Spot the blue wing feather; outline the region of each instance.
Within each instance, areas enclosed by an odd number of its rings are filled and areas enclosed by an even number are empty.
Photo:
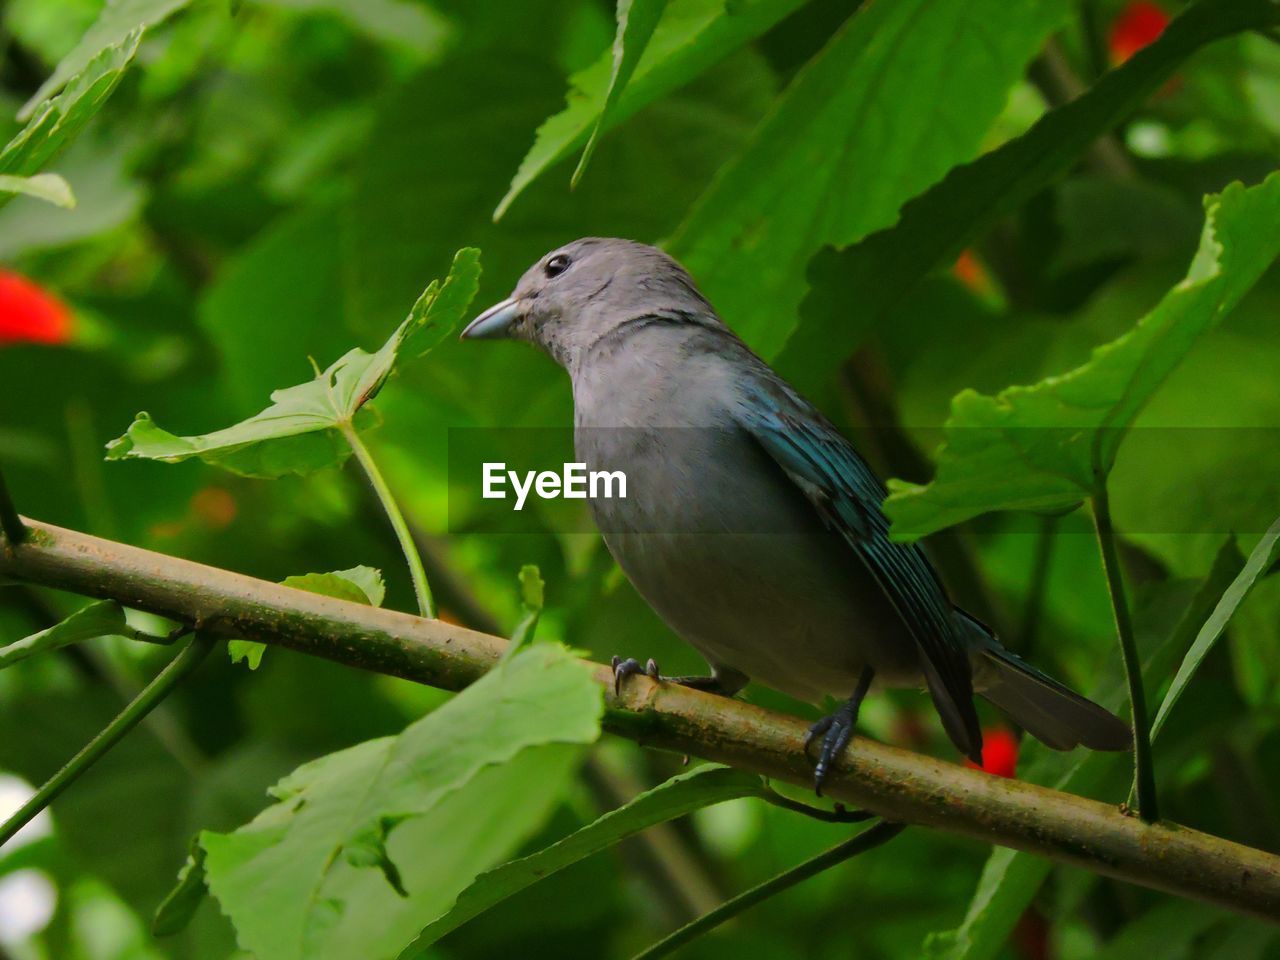
[[[889,524],[880,507],[886,493],[882,485],[848,441],[815,408],[780,381],[771,377],[759,381],[737,419],[809,500],[828,527],[840,533],[886,595],[920,649],[929,688],[950,737],[970,757],[980,758],[981,734],[972,700],[972,681],[966,644],[957,633],[952,605],[931,563],[919,546],[895,543],[888,536]]]

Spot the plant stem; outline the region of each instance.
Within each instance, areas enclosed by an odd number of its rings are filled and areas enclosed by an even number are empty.
[[[855,836],[727,901],[715,909],[682,927],[635,956],[632,960],[652,960],[667,956],[682,946],[744,912],[752,906],[852,857],[885,843],[903,830],[906,824],[881,821]]]
[[[1105,482],[1101,479],[1092,497],[1095,526],[1122,653],[1130,697],[1135,759],[1135,785],[1139,815],[1144,822],[1153,823],[1159,819],[1158,806],[1149,731],[1149,718],[1145,700],[1140,659],[1137,650],[1133,626],[1126,598]]]
[[[404,517],[370,452],[351,425],[344,425],[342,431],[358,461],[363,469],[393,528],[409,568],[421,617],[436,618],[436,608],[420,555]]]
[[[2,473],[0,473],[0,528],[9,547],[15,547],[21,544],[26,538],[26,529],[19,516],[14,506],[10,496]]]
[[[197,634],[161,672],[101,731],[92,740],[37,791],[22,807],[0,826],[0,848],[12,837],[136,726],[187,676],[199,665],[213,644],[213,640]]]

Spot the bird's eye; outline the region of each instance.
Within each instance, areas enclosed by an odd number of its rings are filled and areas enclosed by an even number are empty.
[[[558,276],[568,269],[572,261],[567,255],[562,254],[558,254],[548,259],[544,267],[544,272],[548,278],[553,278]]]

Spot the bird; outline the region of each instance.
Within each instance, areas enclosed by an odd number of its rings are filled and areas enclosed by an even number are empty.
[[[982,737],[974,693],[994,703],[1037,739],[1054,749],[1124,750],[1133,742],[1127,723],[1005,649],[986,625],[954,604],[921,545],[893,541],[881,506],[887,492],[866,462],[828,419],[748,347],[717,314],[683,266],[659,248],[627,239],[586,237],[552,250],[527,269],[509,297],[481,313],[461,333],[463,340],[516,339],[538,346],[569,374],[573,395],[575,456],[591,470],[622,471],[627,479],[626,497],[591,497],[589,506],[607,547],[627,578],[664,622],[708,661],[707,676],[665,677],[653,660],[613,657],[615,687],[636,673],[731,697],[753,681],[819,706],[837,697],[842,705],[810,727],[803,749],[814,761],[814,785],[818,794],[853,735],[862,701],[873,687],[927,689],[947,736],[964,756],[981,766]]]

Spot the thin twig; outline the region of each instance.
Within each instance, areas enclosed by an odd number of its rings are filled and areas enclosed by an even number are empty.
[[[757,904],[821,872],[890,840],[905,828],[904,824],[881,821],[853,837],[733,898],[710,912],[682,927],[635,956],[632,960],[654,960],[666,956],[705,933],[719,926]]]
[[[213,640],[197,634],[188,644],[141,692],[134,700],[78,753],[38,790],[22,807],[0,826],[0,848],[24,826],[83,774],[140,722],[198,666],[212,646]]]
[[[772,805],[795,812],[819,821],[834,823],[849,823],[862,822],[873,818],[876,814],[863,810],[849,810],[839,803],[831,810],[806,804],[789,798],[767,786],[761,798]]]
[[[8,546],[12,548],[22,544],[26,539],[27,531],[13,504],[2,472],[0,472],[0,526]]]
[[[1101,479],[1092,497],[1094,521],[1122,654],[1130,698],[1135,760],[1135,786],[1139,816],[1148,824],[1159,820],[1158,804],[1149,730],[1150,719],[1147,711],[1140,660],[1136,644],[1134,629],[1126,597],[1105,481]]]
[[[1034,554],[1018,636],[1018,653],[1024,657],[1031,657],[1042,623],[1059,519],[1058,515],[1041,518],[1035,538]]]
[[[399,542],[409,568],[421,617],[436,618],[436,608],[420,555],[404,517],[374,459],[354,428],[347,425],[342,428],[343,434],[364,471],[388,518]]]

